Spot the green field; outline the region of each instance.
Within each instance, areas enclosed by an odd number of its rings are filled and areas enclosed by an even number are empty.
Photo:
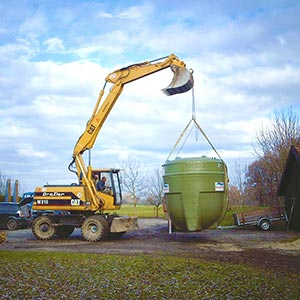
[[[300,292],[298,274],[284,273],[277,274],[271,271],[238,264],[228,263],[211,262],[195,258],[182,256],[178,257],[156,253],[151,255],[126,256],[118,255],[30,252],[0,251],[1,268],[0,273],[0,299],[137,299],[272,299],[298,299]]]
[[[151,218],[156,217],[156,207],[149,205],[137,205],[135,209],[132,204],[123,204],[121,208],[118,212],[119,215],[136,216],[140,218]],[[164,214],[162,206],[160,206],[158,213],[158,217],[164,217]]]
[[[137,216],[139,218],[151,218],[156,216],[156,209],[154,206],[148,205],[140,205],[142,204],[137,205],[135,210],[134,211],[134,206],[130,204],[124,204],[118,212],[119,215]],[[234,213],[238,213],[242,211],[253,211],[263,207],[251,206],[246,206],[244,207],[232,207],[227,209],[226,214],[223,220],[220,225],[223,226],[230,226],[234,225],[233,214]],[[164,216],[163,207],[161,206],[160,205],[158,217],[163,218]]]

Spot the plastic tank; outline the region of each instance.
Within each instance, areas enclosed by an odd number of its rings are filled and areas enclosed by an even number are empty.
[[[228,202],[228,185],[227,168],[224,162],[220,159],[203,157],[185,158],[178,158],[172,161],[168,161],[163,165],[164,169],[164,189],[167,212],[172,223],[177,231],[197,231],[208,228],[213,225],[218,225],[224,218]]]

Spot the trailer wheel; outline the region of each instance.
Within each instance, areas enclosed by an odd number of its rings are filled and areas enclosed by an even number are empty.
[[[94,216],[87,217],[84,221],[81,227],[82,233],[83,238],[88,241],[95,242],[100,240],[104,238],[108,235],[109,231],[109,225],[106,219],[100,215],[92,215]]]
[[[56,227],[55,232],[55,234],[59,237],[66,237],[70,236],[73,232],[74,230],[74,226],[70,226],[66,225],[64,226],[60,226]]]
[[[13,230],[17,229],[18,225],[17,221],[13,219],[9,219],[6,224],[7,229],[9,230]]]
[[[38,239],[43,240],[48,240],[54,237],[55,233],[55,228],[52,223],[51,218],[50,218],[47,216],[38,216],[33,222],[32,227],[32,231],[33,233]]]
[[[265,219],[266,220],[263,220],[261,221],[259,226],[261,230],[267,231],[268,230],[271,228],[271,223],[270,221]]]

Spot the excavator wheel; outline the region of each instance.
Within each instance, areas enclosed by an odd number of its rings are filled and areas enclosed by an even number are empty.
[[[61,237],[66,237],[70,236],[73,232],[74,230],[74,226],[69,226],[65,225],[67,226],[60,226],[56,227],[55,232],[56,236]]]
[[[53,226],[51,218],[50,218],[47,216],[38,216],[33,222],[32,227],[32,231],[33,233],[38,239],[43,240],[48,240],[53,238],[55,234],[55,227]]]
[[[93,215],[88,217],[84,220],[84,221],[81,227],[82,233],[83,238],[88,241],[93,242],[99,241],[107,236],[109,232],[109,226],[108,222],[105,218],[100,215]]]

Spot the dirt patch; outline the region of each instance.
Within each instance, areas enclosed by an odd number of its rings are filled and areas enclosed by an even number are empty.
[[[108,239],[100,242],[94,243],[87,242],[82,239],[80,230],[76,229],[70,237],[66,238],[58,238],[48,241],[41,241],[36,239],[33,235],[30,229],[11,231],[5,231],[7,238],[6,242],[0,245],[0,250],[52,251],[109,254],[135,255],[140,254],[154,255],[161,254],[159,255],[167,254],[185,256],[191,256],[213,261],[218,261],[245,264],[260,268],[266,268],[280,272],[294,272],[300,274],[300,233],[276,229],[266,232],[258,230],[254,227],[250,227],[246,229],[222,229],[204,230],[200,232],[192,233],[188,233],[176,232],[169,235],[167,221],[163,219],[138,219],[139,229],[126,233],[121,239]]]
[[[277,242],[267,243],[269,242],[264,243],[264,248],[270,248],[278,250],[293,251],[296,253],[298,253],[300,250],[300,238],[293,241],[287,241]]]

